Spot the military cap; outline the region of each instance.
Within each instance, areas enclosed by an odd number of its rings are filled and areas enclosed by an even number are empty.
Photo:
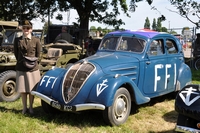
[[[32,23],[30,21],[26,20],[22,22],[22,26],[25,27],[32,27]]]

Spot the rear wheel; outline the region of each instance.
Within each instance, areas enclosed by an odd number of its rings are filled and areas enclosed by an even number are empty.
[[[194,66],[197,71],[198,70],[200,69],[200,58],[199,58],[195,61]]]
[[[128,118],[128,117],[130,113],[131,107],[131,101],[130,94],[126,88],[120,87],[122,88],[120,88],[116,91],[114,99],[113,104],[112,106],[105,108],[107,109],[103,111],[103,115],[105,122],[112,126],[117,126],[122,124],[125,123]]]
[[[7,70],[9,71],[6,71],[0,74],[0,101],[4,101],[11,102],[16,100],[20,97],[20,93],[17,93],[16,90],[16,72],[12,70]]]

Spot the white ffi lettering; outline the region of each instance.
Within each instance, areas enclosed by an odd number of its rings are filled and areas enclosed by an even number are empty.
[[[51,84],[51,79],[55,79],[55,77],[49,77],[49,78],[46,83],[46,87],[45,85],[46,88],[50,82]]]
[[[43,82],[47,81],[44,79],[50,77],[48,76],[43,76],[42,81],[41,79],[40,86],[44,83]]]
[[[51,88],[53,88],[55,83],[57,79],[58,78],[56,78],[53,83]]]
[[[157,83],[161,78],[162,77],[158,76],[158,69],[164,68],[163,67],[163,65],[162,64],[159,64],[155,65],[155,74],[154,87],[154,91],[158,90],[157,89]]]
[[[170,79],[170,74],[168,74],[168,69],[171,68],[171,64],[166,64],[165,71],[165,90],[167,87],[167,81],[169,77]]]
[[[174,64],[174,86],[176,83],[176,64]]]

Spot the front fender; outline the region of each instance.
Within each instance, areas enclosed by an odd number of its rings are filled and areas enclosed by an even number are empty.
[[[42,77],[38,84],[36,91],[42,94],[52,98],[55,99],[55,100],[63,103],[62,94],[62,85],[64,76],[67,70],[62,68],[54,68],[54,69],[47,71]]]
[[[79,53],[69,53],[71,54],[67,53],[69,54],[64,54],[57,59],[56,66],[58,67],[62,67],[60,66],[65,67],[65,65],[69,63],[69,62],[72,63],[76,62],[76,61],[80,60],[81,57],[80,57]]]
[[[107,107],[112,105],[115,94],[117,90],[118,89],[124,84],[130,84],[131,86],[132,92],[134,93],[135,97],[136,104],[140,104],[149,102],[150,100],[151,99],[142,95],[142,94],[134,82],[125,76],[113,75],[106,75],[98,80],[91,90],[90,95],[89,93],[88,101],[91,102],[100,103],[106,106]]]

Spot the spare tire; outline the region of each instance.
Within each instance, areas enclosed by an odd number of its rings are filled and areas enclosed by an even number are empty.
[[[200,121],[200,86],[198,85],[194,85],[195,84],[191,85],[188,85],[186,86],[180,91],[178,93],[175,100],[175,109],[178,113],[192,118],[196,120]]]
[[[4,72],[0,74],[0,102],[3,101],[12,102],[16,100],[20,97],[20,93],[16,92],[16,72],[12,70],[7,70],[9,71],[4,71]]]

